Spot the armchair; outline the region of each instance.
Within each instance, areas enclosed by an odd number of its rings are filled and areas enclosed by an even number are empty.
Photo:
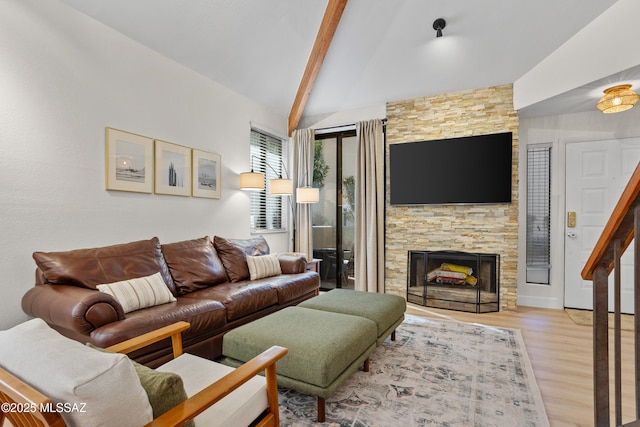
[[[181,426],[190,420],[195,419],[197,425],[213,425],[211,419],[223,426],[232,409],[228,406],[240,406],[234,409],[243,412],[246,419],[248,409],[236,395],[224,400],[231,392],[242,393],[242,389],[250,386],[249,382],[259,383],[248,393],[252,396],[259,394],[258,401],[262,400],[266,405],[256,408],[251,404],[251,409],[258,412],[258,420],[250,419],[247,425],[255,421],[258,426],[279,426],[279,417],[275,362],[287,354],[287,349],[274,346],[238,368],[234,369],[200,357],[182,353],[181,332],[189,328],[189,322],[178,322],[173,324],[120,343],[105,349],[117,353],[128,353],[161,340],[170,338],[172,342],[174,359],[155,370],[174,373],[181,375],[188,398],[163,414],[149,422],[146,427]],[[69,425],[64,415],[65,411],[50,410],[60,404],[39,391],[6,369],[7,359],[0,358],[0,427],[4,427],[7,419],[15,427],[29,426],[62,427]],[[57,339],[68,340],[68,346],[79,346],[78,348],[89,349],[74,341],[68,339],[51,330]],[[30,338],[26,337],[15,347],[24,350],[24,343],[29,343]],[[0,335],[0,347],[10,337]],[[30,340],[36,344],[41,343],[41,336],[37,336]],[[118,407],[110,408],[110,413],[118,413]],[[214,381],[203,387],[203,381],[211,381],[212,377]],[[265,378],[256,375],[265,370]],[[25,337],[25,331],[20,331],[21,336]],[[35,319],[25,323],[40,321]]]

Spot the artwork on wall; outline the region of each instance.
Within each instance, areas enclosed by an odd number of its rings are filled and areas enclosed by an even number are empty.
[[[200,150],[107,127],[106,132],[106,190],[113,190],[161,194],[221,199],[221,158],[220,154]]]
[[[155,193],[160,194],[187,196],[191,196],[191,149],[183,146],[160,140],[155,140]]]
[[[219,154],[193,149],[192,152],[192,196],[197,197],[221,199],[221,157]]]
[[[139,135],[107,127],[106,132],[106,190],[112,190],[149,193],[153,193],[153,139]]]

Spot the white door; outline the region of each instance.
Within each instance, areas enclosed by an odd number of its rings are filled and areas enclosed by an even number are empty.
[[[640,138],[620,140],[598,141],[566,144],[566,199],[565,232],[565,307],[588,309],[592,309],[592,282],[583,280],[580,274],[633,171],[640,160]],[[622,257],[621,280],[621,290],[622,312],[633,313],[633,250],[630,246]],[[609,310],[613,311],[613,277],[610,277]],[[575,227],[570,227],[568,219],[570,212],[575,212]]]

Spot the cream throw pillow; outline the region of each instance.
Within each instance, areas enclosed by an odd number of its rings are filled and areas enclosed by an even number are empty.
[[[141,384],[133,364],[127,356],[122,354],[98,352],[78,342],[65,337],[51,328],[42,319],[36,318],[4,331],[0,331],[0,366],[21,379],[54,401],[54,408],[59,408],[68,427],[104,426],[141,427],[152,420],[152,410],[146,393]]]
[[[175,301],[177,300],[171,293],[165,283],[160,273],[149,276],[107,284],[96,285],[97,289],[114,297],[121,305],[126,313],[140,309]]]
[[[256,256],[246,256],[247,263],[250,275],[250,280],[254,280],[267,277],[276,276],[282,274],[280,265],[277,254],[268,254],[270,255]]]

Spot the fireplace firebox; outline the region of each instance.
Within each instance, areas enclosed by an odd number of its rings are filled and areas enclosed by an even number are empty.
[[[499,284],[500,256],[496,254],[489,254],[452,251],[429,251],[411,250],[408,254],[407,285],[407,301],[413,303],[428,307],[441,308],[479,313],[494,312],[499,311]]]

